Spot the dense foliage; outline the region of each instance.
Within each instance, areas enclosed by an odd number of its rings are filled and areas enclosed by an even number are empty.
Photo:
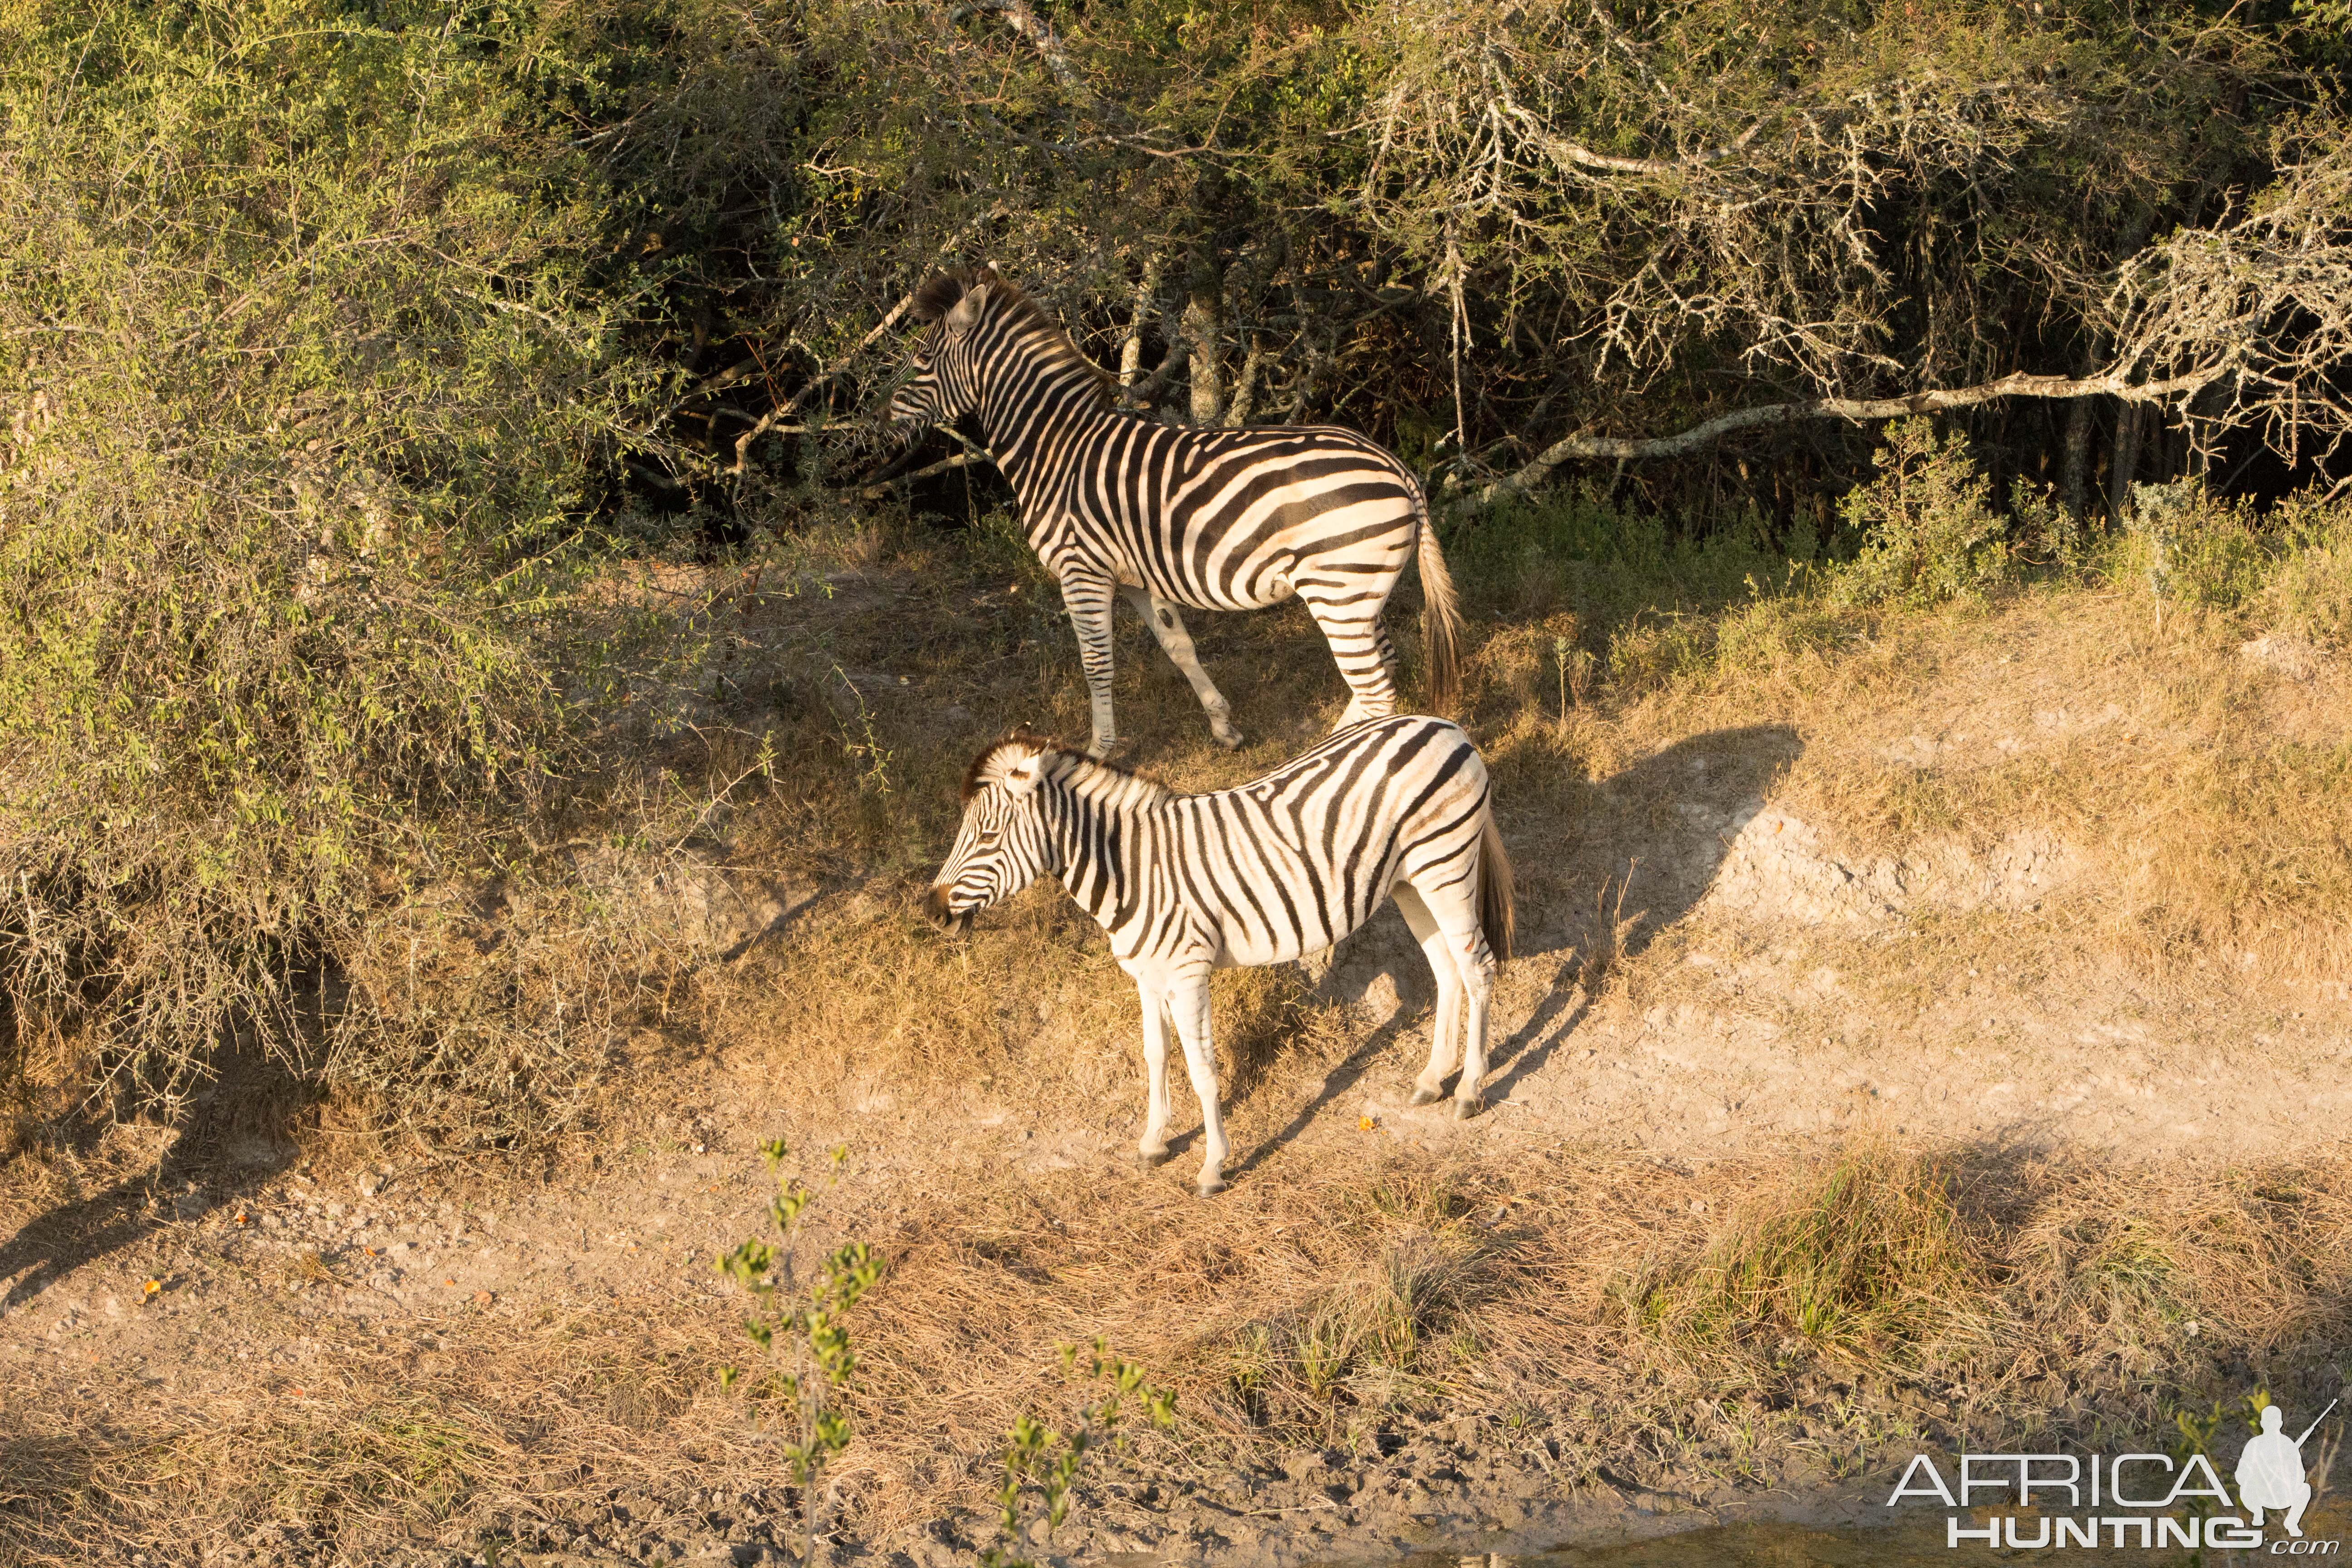
[[[1102,360],[1143,369],[1184,355],[1156,395],[1192,419],[1334,417],[1374,430],[1419,460],[1462,459],[1467,476],[1509,471],[1574,430],[1662,436],[1712,414],[1785,398],[1883,396],[1969,385],[2017,372],[2145,382],[2195,372],[2167,409],[2091,399],[1985,407],[1972,433],[2003,478],[2021,469],[2058,487],[2077,512],[2215,454],[2241,467],[2266,435],[2288,461],[2312,454],[2283,423],[2346,427],[2334,401],[2346,341],[2336,305],[2351,197],[2335,70],[2341,25],[2280,7],[1988,3],[1618,5],[1230,4],[900,5],[856,0],[679,12],[677,47],[630,86],[632,111],[605,145],[649,203],[642,236],[675,254],[686,367],[715,376],[680,411],[722,467],[785,368],[806,376],[865,331],[927,264],[987,259],[1055,300]],[[1870,433],[1821,425],[1718,451],[1702,469],[1631,475],[1655,505],[1753,499],[1783,521],[1861,476]],[[2292,395],[2268,400],[2281,362],[2297,367]]]
[[[581,517],[650,377],[625,338],[635,306],[600,260],[602,174],[565,137],[554,100],[579,74],[492,14],[456,24],[445,8],[276,5],[22,7],[0,26],[0,386],[13,437],[0,455],[0,973],[15,1049],[59,1029],[107,1043],[102,1075],[169,1097],[186,1089],[214,1040],[232,1031],[289,1048],[320,962],[411,869],[471,848],[487,813],[535,804],[565,734],[553,651],[592,648],[562,592],[578,566]]]

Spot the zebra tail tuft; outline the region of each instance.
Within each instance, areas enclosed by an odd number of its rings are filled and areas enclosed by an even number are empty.
[[[1437,539],[1425,492],[1415,487],[1415,502],[1419,532],[1418,563],[1425,602],[1423,624],[1429,695],[1433,708],[1442,713],[1453,710],[1459,699],[1459,642],[1462,622],[1457,592]]]
[[[1514,881],[1512,869],[1490,802],[1482,828],[1480,860],[1480,916],[1482,931],[1497,962],[1507,962],[1512,956],[1515,920]]]

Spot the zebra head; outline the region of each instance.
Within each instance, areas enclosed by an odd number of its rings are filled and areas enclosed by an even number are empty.
[[[981,392],[980,354],[975,332],[997,280],[992,271],[983,269],[969,280],[957,274],[935,274],[916,291],[914,311],[918,319],[934,323],[918,345],[908,378],[894,392],[889,404],[889,421],[918,435],[923,426],[952,424],[977,406]]]
[[[1052,846],[1036,793],[1050,748],[1044,739],[1018,731],[977,756],[968,772],[963,786],[964,816],[954,847],[926,897],[925,911],[933,921],[953,933],[968,931],[974,913],[1024,889],[1041,873],[1053,868]]]

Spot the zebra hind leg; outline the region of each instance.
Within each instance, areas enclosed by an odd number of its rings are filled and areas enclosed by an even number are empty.
[[[1093,736],[1087,753],[1099,761],[1116,755],[1118,750],[1112,698],[1113,664],[1111,614],[1114,584],[1108,576],[1072,569],[1064,571],[1061,580],[1064,601],[1078,642],[1081,663],[1088,693]]]
[[[1412,885],[1400,881],[1391,888],[1391,895],[1430,965],[1436,985],[1431,1050],[1426,1067],[1417,1079],[1409,1102],[1414,1106],[1427,1106],[1442,1099],[1444,1080],[1454,1066],[1455,1032],[1459,1020],[1464,989],[1451,943]]]
[[[1192,687],[1206,713],[1218,743],[1230,750],[1240,746],[1242,736],[1231,721],[1230,707],[1200,662],[1189,632],[1174,605],[1139,587],[1123,586],[1121,591],[1150,629],[1164,652]]]
[[[1334,727],[1335,731],[1364,720],[1391,716],[1398,710],[1398,691],[1393,677],[1394,651],[1379,619],[1389,584],[1381,584],[1377,595],[1366,591],[1366,579],[1355,578],[1327,584],[1310,582],[1299,584],[1297,591],[1328,640],[1341,675],[1350,689],[1350,699]]]
[[[1481,1084],[1486,1069],[1487,1020],[1496,964],[1479,924],[1475,896],[1466,893],[1456,900],[1459,907],[1447,912],[1455,917],[1442,922],[1466,994],[1467,1008],[1461,1075],[1455,1091],[1454,1114],[1458,1121],[1476,1116],[1486,1105]]]

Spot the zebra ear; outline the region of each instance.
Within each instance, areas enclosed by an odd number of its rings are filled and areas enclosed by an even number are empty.
[[[1003,771],[1000,780],[1012,798],[1020,799],[1035,789],[1041,774],[1043,756],[1041,752],[1031,752],[1014,761]]]
[[[982,283],[971,287],[943,318],[944,328],[951,335],[959,336],[970,331],[978,321],[989,291],[989,285]]]

